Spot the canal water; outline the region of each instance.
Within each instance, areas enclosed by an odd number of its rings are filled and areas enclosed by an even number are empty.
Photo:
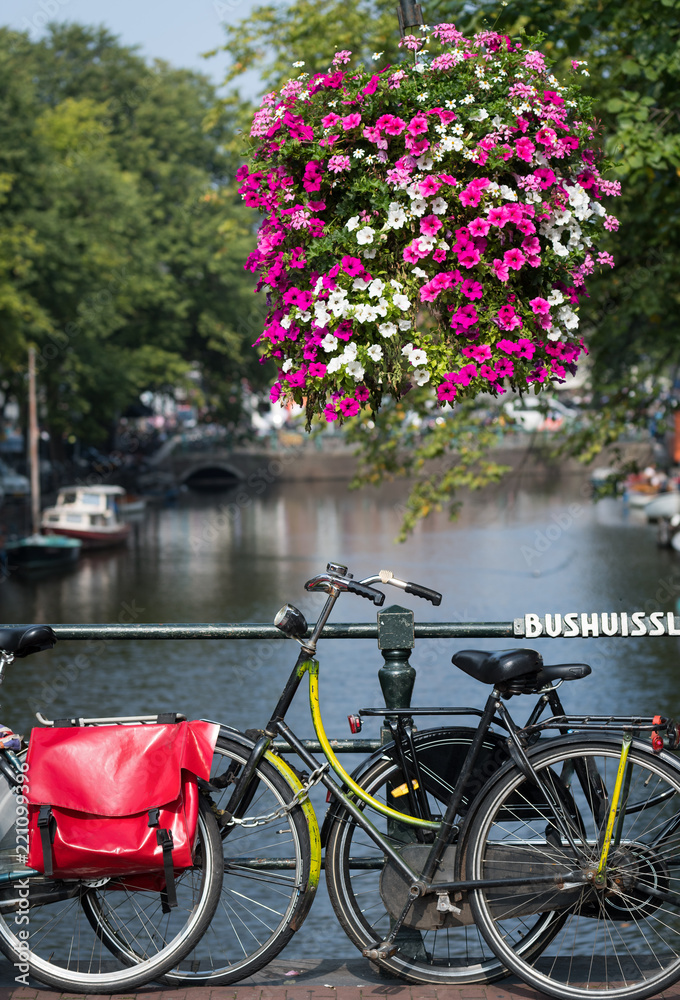
[[[299,606],[311,621],[323,602],[323,596],[304,593],[304,582],[332,560],[347,564],[358,579],[389,568],[398,576],[443,592],[439,609],[388,587],[387,601],[414,609],[417,621],[507,621],[528,613],[675,611],[680,592],[680,555],[656,547],[654,530],[616,499],[591,503],[587,483],[573,475],[538,485],[515,479],[466,501],[455,523],[440,513],[421,525],[404,545],[394,544],[407,494],[403,485],[351,493],[340,483],[281,483],[263,494],[185,493],[174,507],[151,510],[123,549],[84,556],[80,566],[68,575],[27,582],[11,576],[0,585],[0,619],[5,623],[134,622],[271,622],[278,608],[287,601]],[[141,714],[172,710],[223,721],[242,729],[264,725],[294,660],[297,648],[290,642],[203,641],[62,642],[55,650],[13,663],[0,695],[4,717],[26,733],[39,710],[46,717]],[[593,675],[562,687],[564,705],[576,712],[680,715],[680,678],[677,637],[645,638],[538,639],[526,644],[539,649],[546,662],[590,662]],[[322,707],[330,736],[349,737],[347,714],[382,702],[377,674],[382,661],[374,640],[334,640],[320,644]],[[487,689],[451,666],[450,655],[459,647],[505,648],[510,642],[419,640],[410,661],[418,669],[413,704],[482,705]],[[283,957],[352,956],[353,949],[336,923],[324,891]],[[333,622],[375,621],[375,606],[350,594],[338,601]],[[287,717],[300,737],[313,735],[304,690]],[[512,699],[512,713],[528,714],[531,699]],[[369,720],[361,736],[378,736],[378,720]],[[322,794],[314,799],[321,817],[325,807]]]

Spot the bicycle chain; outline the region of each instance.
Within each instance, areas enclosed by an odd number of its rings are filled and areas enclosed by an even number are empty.
[[[266,815],[240,818],[233,816],[224,826],[238,825],[247,828],[253,828],[266,824],[284,816],[298,806],[307,796],[313,786],[319,783],[324,774],[329,770],[330,764],[326,762],[313,771],[302,787],[295,793],[291,802]]]

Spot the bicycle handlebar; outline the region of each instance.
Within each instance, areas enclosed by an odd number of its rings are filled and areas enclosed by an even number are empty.
[[[351,580],[346,582],[346,588],[348,591],[370,600],[377,606],[382,606],[386,595],[382,592],[365,585],[361,582]]]

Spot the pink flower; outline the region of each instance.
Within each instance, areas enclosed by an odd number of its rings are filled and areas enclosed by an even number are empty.
[[[522,247],[527,255],[535,255],[540,254],[540,242],[537,237],[526,237],[522,242]]]
[[[546,167],[542,167],[534,172],[534,177],[539,179],[541,189],[545,190],[551,186],[555,182],[556,178],[554,171]]]
[[[423,197],[427,197],[436,194],[442,184],[429,175],[421,182],[420,182],[418,186],[420,193]]]
[[[334,113],[330,113],[323,118],[321,123],[323,128],[326,129],[331,128],[336,122],[340,120],[340,116]]]
[[[440,401],[452,401],[456,398],[457,390],[455,386],[450,382],[446,381],[439,385],[437,392],[437,396]]]
[[[607,215],[604,220],[604,228],[610,231],[617,231],[619,228],[619,221],[615,216]]]
[[[462,352],[463,355],[479,362],[485,361],[490,359],[492,354],[491,349],[489,345],[477,345],[464,348]]]
[[[434,236],[442,226],[441,220],[435,215],[430,215],[420,219],[420,229],[422,234],[430,236]]]
[[[529,301],[529,304],[535,315],[549,315],[550,311],[550,303],[545,298],[537,297]]]
[[[520,350],[518,342],[511,341],[507,339],[501,339],[496,343],[497,348],[508,354],[514,353]]]
[[[536,137],[537,141],[545,147],[554,146],[557,140],[557,135],[554,129],[544,126],[537,132]]]
[[[429,140],[425,138],[418,140],[407,134],[405,141],[405,146],[414,156],[418,156],[425,152],[430,146]]]
[[[459,264],[469,269],[477,264],[481,260],[481,256],[479,252],[476,248],[466,250],[466,251],[458,255]]]
[[[397,116],[388,115],[381,117],[390,119],[383,126],[377,125],[384,129],[385,133],[391,136],[398,136],[405,130],[407,126],[404,120]]]
[[[352,54],[351,50],[342,50],[335,53],[332,63],[335,67],[336,66],[348,63],[350,61]]]
[[[495,370],[499,378],[510,377],[514,374],[514,365],[512,361],[508,359],[499,359],[495,365]]]
[[[493,259],[492,266],[496,278],[503,282],[507,281],[509,277],[509,268],[499,259]]]
[[[309,365],[308,372],[310,376],[315,377],[322,378],[326,375],[327,367],[324,363],[313,363]]]
[[[443,262],[446,258],[446,251],[442,248],[437,248],[432,255],[434,260],[439,263]]]
[[[532,359],[535,353],[536,349],[535,345],[527,339],[521,339],[517,341],[518,355],[521,358]]]
[[[509,220],[509,214],[507,206],[502,206],[498,207],[492,207],[488,213],[488,220],[490,224],[498,227],[502,229]]]
[[[416,114],[407,126],[407,130],[410,135],[414,137],[428,131],[428,123],[426,117],[422,114]]]
[[[269,397],[271,402],[277,402],[281,396],[283,391],[283,388],[280,383],[276,382],[270,389]]]
[[[461,293],[471,300],[481,299],[483,294],[483,287],[480,282],[469,279],[465,279],[461,286]]]
[[[475,324],[479,317],[475,308],[471,303],[458,309],[451,317],[451,327],[454,328],[458,326],[468,329]]]
[[[358,113],[354,113],[342,118],[341,122],[343,130],[346,131],[359,127],[361,123],[361,115]]]
[[[351,397],[340,400],[339,407],[344,416],[354,416],[360,411],[360,404],[358,400],[352,397]]]
[[[531,162],[532,156],[535,151],[535,145],[531,140],[525,137],[521,137],[516,141],[515,146],[516,151],[519,158],[527,162]]]
[[[364,266],[362,262],[359,258],[347,256],[343,256],[341,263],[342,268],[345,273],[353,277],[361,276],[364,272]]]
[[[460,371],[447,376],[448,380],[462,386],[468,386],[472,378],[477,377],[477,369],[475,364],[471,363],[458,370]]]
[[[490,222],[485,219],[479,217],[474,219],[468,224],[468,228],[471,235],[481,237],[486,236],[490,228]]]
[[[333,172],[336,173],[342,172],[350,169],[350,161],[349,156],[335,155],[330,158],[328,164],[328,169]]]
[[[613,256],[608,253],[604,252],[599,252],[597,255],[597,263],[601,265],[607,265],[611,268],[615,267],[615,262]]]
[[[358,386],[355,391],[354,395],[356,400],[357,400],[361,403],[366,402],[370,397],[370,390],[365,386]]]
[[[514,270],[519,270],[526,261],[525,256],[519,249],[515,248],[505,252],[503,262],[506,266]]]
[[[541,53],[534,51],[529,51],[525,56],[523,63],[526,67],[538,72],[541,72],[545,70],[545,58]]]
[[[303,368],[299,371],[286,373],[285,377],[291,387],[299,387],[305,384],[306,374]]]
[[[331,422],[338,419],[338,414],[336,409],[333,404],[328,404],[324,409],[324,416],[327,422]]]
[[[310,192],[316,191],[320,189],[323,174],[322,163],[317,161],[311,161],[306,164],[303,179],[303,187],[305,191]]]
[[[479,204],[481,196],[480,191],[475,187],[468,185],[468,187],[462,190],[459,194],[459,198],[462,204],[467,207],[471,206],[475,207]]]
[[[505,330],[511,330],[522,326],[522,321],[512,305],[505,305],[499,310],[497,314],[499,326]]]
[[[487,379],[487,381],[492,382],[496,381],[498,379],[498,375],[494,368],[492,368],[485,364],[481,364],[479,371],[479,375]]]

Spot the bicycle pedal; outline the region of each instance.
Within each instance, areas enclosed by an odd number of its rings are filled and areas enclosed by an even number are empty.
[[[392,943],[385,942],[385,941],[376,946],[363,949],[362,954],[367,959],[375,961],[386,960],[394,956],[397,951],[397,946]]]

